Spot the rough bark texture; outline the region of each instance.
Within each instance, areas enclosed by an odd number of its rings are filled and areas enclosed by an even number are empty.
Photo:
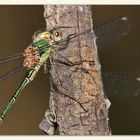
[[[56,6],[53,5],[45,6],[45,9],[44,16],[46,20],[47,29],[51,29],[55,27],[66,26],[72,26],[72,28],[61,28],[62,34],[63,39],[74,33],[78,34],[84,32],[90,28],[90,32],[81,35],[72,40],[68,41],[65,45],[58,45],[53,48],[56,51],[52,53],[51,58],[51,62],[55,63],[55,65],[52,65],[50,70],[51,76],[51,82],[50,103],[49,109],[45,112],[45,117],[41,123],[39,127],[47,133],[53,135],[57,125],[59,130],[60,135],[110,135],[111,133],[108,124],[108,110],[106,102],[109,99],[105,98],[101,78],[100,68],[100,64],[98,60],[97,50],[96,49],[94,32],[92,30],[92,18],[90,6],[65,6],[60,5]],[[61,56],[56,53],[57,52],[63,56]],[[63,46],[66,48],[60,49]]]

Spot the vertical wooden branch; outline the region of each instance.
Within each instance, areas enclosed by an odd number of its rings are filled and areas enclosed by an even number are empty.
[[[106,103],[107,99],[105,99],[101,78],[100,69],[100,64],[98,60],[98,57],[95,42],[96,39],[92,30],[92,26],[91,11],[90,6],[64,6],[60,5],[58,6],[46,5],[44,14],[46,21],[47,29],[51,29],[54,27],[59,27],[61,26],[66,27],[70,26],[73,28],[62,28],[63,39],[75,33],[78,34],[90,29],[91,31],[81,35],[77,37],[71,41],[67,44],[66,48],[60,49],[63,45],[60,44],[56,47],[52,49],[56,50],[52,53],[51,61],[57,65],[52,65],[50,72],[51,74],[51,83],[50,104],[49,108],[46,112],[45,117],[41,123],[39,127],[49,134],[53,134],[55,130],[56,126],[58,126],[60,135],[107,135],[111,134],[108,124],[108,111]],[[84,109],[80,106],[83,105]],[[71,64],[65,64],[69,62]],[[58,53],[62,55],[58,55]]]

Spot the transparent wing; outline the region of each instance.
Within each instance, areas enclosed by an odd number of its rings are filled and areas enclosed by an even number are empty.
[[[135,96],[140,95],[140,83],[137,77],[133,77],[126,75],[109,72],[102,71],[102,76],[105,93],[108,95],[106,96],[113,96],[124,97]],[[104,48],[108,46],[111,46],[113,42],[114,43],[122,39],[128,34],[131,29],[131,24],[128,18],[126,17],[118,17],[120,18],[115,18],[102,24],[98,25],[94,27],[94,31],[97,37],[96,43],[99,51]]]
[[[94,31],[97,37],[97,44],[99,48],[101,48],[114,42],[119,40],[125,36],[127,35],[131,28],[131,25],[128,19],[129,18],[123,17],[119,18],[117,18],[103,24],[94,27]],[[112,96],[116,96],[114,95],[121,96],[135,96],[139,94],[137,91],[137,89],[139,86],[139,81],[135,78],[136,77],[132,78],[125,76],[121,76],[116,74],[104,72],[102,72],[102,74],[103,82],[106,94]],[[19,71],[23,68],[22,64],[21,64],[14,69],[13,69],[0,76],[0,80],[3,80],[13,75],[18,71]],[[18,59],[23,57],[23,55],[24,54],[20,53],[18,54],[17,54],[3,58],[0,59],[0,64],[6,62],[7,62]],[[68,41],[90,31],[91,29],[88,30],[78,35],[76,34],[68,38],[64,39],[57,43],[60,43]]]
[[[94,29],[95,35],[97,36],[97,40],[96,41],[98,49],[101,49],[107,46],[109,46],[114,42],[118,41],[123,38],[128,34],[131,29],[131,24],[128,18],[126,17],[118,17],[120,18],[115,18],[102,24],[95,26]]]
[[[14,60],[16,60],[23,57],[23,53],[19,53],[17,54],[16,54],[2,58],[0,58],[0,64]]]
[[[15,68],[4,73],[0,75],[0,81],[1,81],[8,78],[13,75],[17,73],[15,72],[21,71],[19,70],[23,69],[23,65],[21,64],[19,65]],[[16,54],[9,56],[1,58],[0,59],[0,64],[1,64],[15,60],[19,59],[23,57],[23,54],[21,53],[17,53],[19,54]]]
[[[1,81],[8,78],[13,75],[17,73],[19,71],[23,69],[23,65],[21,64],[19,65],[15,68],[1,75],[0,76],[0,81]]]
[[[102,77],[105,93],[109,96],[127,97],[137,96],[140,95],[140,84],[139,77],[133,77],[123,74],[119,74],[115,73],[107,72],[102,71]]]
[[[112,42],[117,41],[126,36],[130,30],[131,29],[131,25],[127,17],[119,17],[121,18],[116,18],[106,22],[100,25],[98,25],[94,27],[94,31],[96,35],[98,38],[97,37],[97,42],[98,48],[101,48],[112,43]],[[17,54],[6,57],[2,58],[0,58],[0,64],[14,60],[16,60],[23,57],[23,53],[19,53]],[[57,43],[62,43],[68,41],[69,41],[77,37],[78,37],[78,36],[91,31],[90,27],[89,30],[88,30],[84,32],[79,34],[75,34],[72,36],[68,38],[64,39]]]

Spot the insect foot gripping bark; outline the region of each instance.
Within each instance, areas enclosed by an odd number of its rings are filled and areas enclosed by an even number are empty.
[[[46,111],[45,116],[39,126],[42,130],[51,135],[53,135],[58,125],[59,134],[62,135],[110,135],[111,133],[108,124],[108,112],[107,108],[106,103],[109,105],[107,100],[104,95],[102,83],[101,79],[100,66],[99,62],[96,48],[95,43],[95,38],[92,28],[91,11],[90,6],[82,6],[53,5],[49,6],[45,6],[45,10],[44,15],[46,22],[47,28],[58,27],[62,30],[62,41],[55,46],[50,56],[51,67],[50,68],[50,76],[51,89],[50,96],[49,109]]]

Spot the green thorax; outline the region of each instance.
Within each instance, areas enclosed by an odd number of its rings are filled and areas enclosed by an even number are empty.
[[[40,57],[40,63],[43,64],[48,58],[50,54],[51,50],[51,44],[49,43],[50,42],[44,39],[40,39],[40,40],[33,42],[33,47],[37,47],[39,51]]]
[[[41,49],[43,47],[50,48],[51,46],[49,42],[50,41],[48,41],[44,39],[39,39],[41,40],[38,40],[34,42],[33,41],[33,46],[38,47],[36,48]]]

